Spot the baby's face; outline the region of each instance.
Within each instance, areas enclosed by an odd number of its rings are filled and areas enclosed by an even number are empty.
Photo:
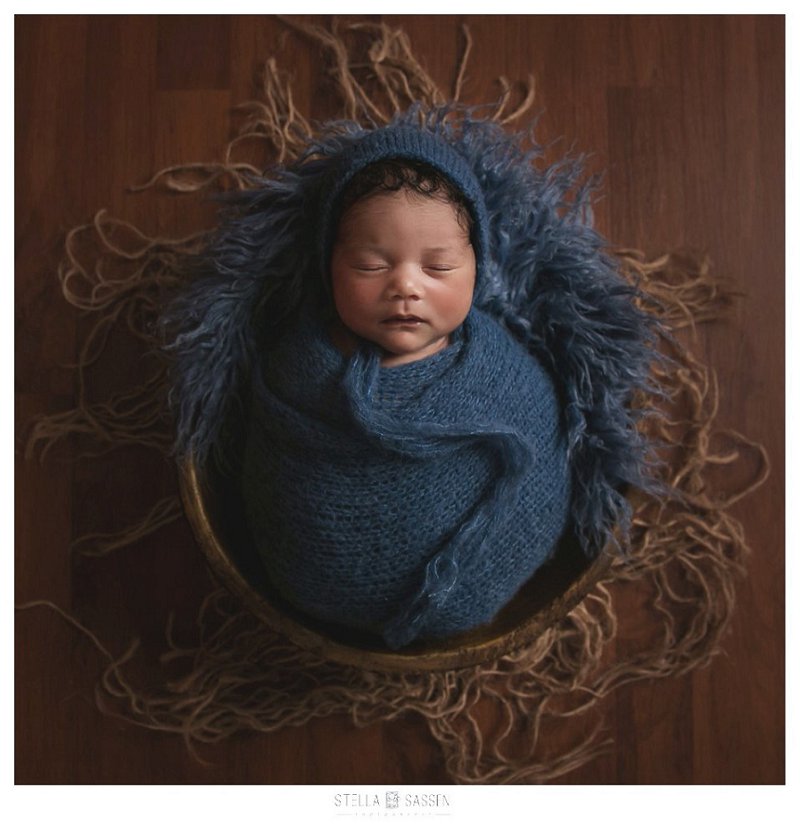
[[[380,346],[385,353],[383,364],[387,366],[403,364],[432,355],[449,344],[449,335],[464,321],[471,307],[476,275],[475,256],[466,231],[459,223],[455,209],[443,200],[402,190],[398,192],[379,193],[357,202],[342,216],[332,254],[331,273],[334,302],[341,321],[349,331]]]

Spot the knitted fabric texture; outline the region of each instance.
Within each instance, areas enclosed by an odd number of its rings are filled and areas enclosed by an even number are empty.
[[[543,367],[489,316],[474,310],[447,349],[419,362],[381,369],[377,352],[367,347],[348,360],[331,345],[322,328],[307,316],[277,350],[264,357],[258,376],[244,462],[243,491],[252,531],[274,586],[299,609],[324,620],[379,632],[389,646],[399,647],[416,638],[437,638],[486,623],[550,555],[567,521],[571,491],[566,445],[553,384]]]

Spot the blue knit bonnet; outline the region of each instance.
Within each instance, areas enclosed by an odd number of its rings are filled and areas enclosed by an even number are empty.
[[[330,258],[335,239],[340,212],[340,200],[346,187],[355,175],[372,163],[392,159],[416,161],[428,164],[447,177],[466,199],[473,222],[471,240],[476,260],[476,289],[485,283],[488,271],[489,253],[488,216],[482,188],[467,160],[444,138],[424,129],[406,125],[391,125],[368,132],[363,138],[345,148],[325,181],[320,210],[320,234],[322,275],[329,275]]]

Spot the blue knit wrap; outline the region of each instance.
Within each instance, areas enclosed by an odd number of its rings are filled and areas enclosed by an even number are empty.
[[[260,358],[243,467],[243,493],[251,530],[274,586],[300,610],[326,621],[378,632],[392,648],[416,639],[440,637],[486,623],[551,554],[568,518],[571,490],[566,439],[554,386],[547,371],[490,317],[474,309],[446,349],[424,360],[391,368],[381,368],[377,351],[366,345],[348,361],[332,346],[322,326],[309,315],[276,350]]]

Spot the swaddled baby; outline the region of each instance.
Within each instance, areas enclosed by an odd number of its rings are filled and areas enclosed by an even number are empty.
[[[182,304],[184,340],[173,340],[180,452],[199,458],[224,448],[220,429],[233,397],[243,402],[241,482],[247,520],[273,586],[293,605],[317,619],[379,634],[391,648],[447,636],[487,623],[546,560],[567,529],[578,535],[591,555],[600,549],[614,526],[626,520],[625,486],[640,481],[644,454],[628,401],[647,369],[649,325],[582,215],[569,216],[552,173],[542,172],[495,126],[465,117],[457,127],[442,112],[423,121],[412,111],[382,129],[336,124],[297,163],[265,181],[210,249],[213,268],[198,278]],[[203,385],[198,367],[217,375],[217,386]]]

